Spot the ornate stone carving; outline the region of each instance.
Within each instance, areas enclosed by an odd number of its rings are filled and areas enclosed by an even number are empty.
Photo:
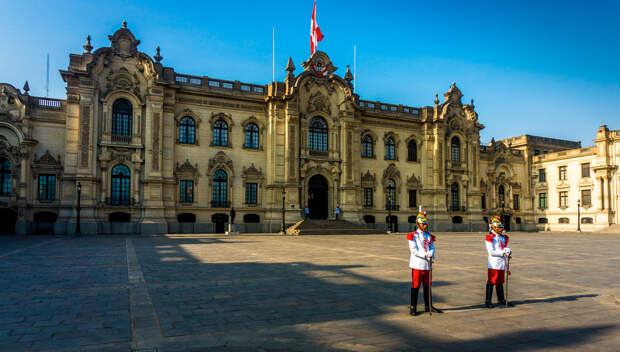
[[[108,36],[111,43],[112,52],[116,55],[123,57],[131,57],[137,55],[137,47],[140,43],[140,40],[136,40],[134,36],[127,28],[126,22],[123,22],[123,27],[118,30],[112,35]]]
[[[374,188],[376,184],[376,177],[374,173],[370,173],[369,169],[364,173],[362,174],[361,179],[362,187],[370,187]]]
[[[160,129],[160,113],[154,113],[152,123],[152,165],[153,163],[152,169],[155,171],[159,171],[160,141],[159,133]]]
[[[175,172],[176,175],[193,175],[197,176],[199,175],[198,164],[192,165],[187,158],[186,161],[182,164],[176,163]]]
[[[384,170],[382,183],[386,185],[388,178],[392,178],[396,181],[400,180],[400,172],[393,162]]]
[[[80,120],[80,167],[88,168],[89,164],[90,144],[90,113],[91,109],[89,105],[83,105],[81,108],[80,117],[79,122]]]
[[[413,173],[411,176],[407,178],[407,186],[410,188],[418,188],[421,186],[420,181]]]
[[[33,160],[34,158],[33,166],[37,165],[39,166],[60,167],[61,165],[60,160],[61,156],[59,154],[57,159],[56,159],[50,154],[49,150],[46,150],[46,151],[38,160],[35,153]]]
[[[310,114],[319,111],[331,116],[331,109],[329,104],[329,100],[318,90],[315,94],[311,95],[309,99],[308,112]]]
[[[233,162],[231,158],[226,155],[223,151],[219,151],[214,157],[209,160],[208,169],[208,173],[211,174],[217,169],[222,168],[227,169],[234,176]]]
[[[336,71],[337,69],[332,63],[330,59],[327,54],[321,51],[316,51],[308,60],[302,63],[302,65],[305,71],[310,71],[315,77],[320,78],[325,78],[329,77],[332,73]]]

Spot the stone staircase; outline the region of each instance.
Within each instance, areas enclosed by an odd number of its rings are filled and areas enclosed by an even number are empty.
[[[328,220],[308,219],[299,221],[286,229],[286,235],[332,235],[347,234],[351,235],[374,234],[385,234],[378,229],[369,229],[363,226],[344,220]]]

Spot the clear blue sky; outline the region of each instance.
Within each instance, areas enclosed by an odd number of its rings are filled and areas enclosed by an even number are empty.
[[[483,125],[482,142],[522,134],[530,134],[584,141],[583,145],[590,145],[597,127],[603,123],[614,129],[620,129],[620,1],[382,1],[350,1],[318,0],[317,19],[325,38],[320,45],[339,69],[336,73],[344,75],[347,63],[353,65],[353,45],[357,45],[357,92],[362,98],[418,106],[433,105],[434,93],[445,93],[453,80],[461,89],[466,103],[473,97]],[[272,27],[276,26],[276,80],[284,80],[287,58],[291,55],[300,73],[301,64],[309,55],[309,23],[313,4],[312,0],[278,1],[61,1],[0,1],[0,22],[3,28],[0,43],[0,82],[7,82],[21,88],[28,79],[32,95],[45,95],[45,56],[50,53],[50,96],[65,98],[64,84],[57,71],[68,66],[69,53],[81,53],[86,35],[91,34],[94,48],[109,45],[108,37],[127,19],[129,29],[143,42],[138,49],[152,56],[157,45],[161,46],[164,65],[174,67],[177,72],[265,84],[272,78]]]

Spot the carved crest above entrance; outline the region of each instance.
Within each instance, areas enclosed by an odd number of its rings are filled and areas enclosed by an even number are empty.
[[[312,72],[315,77],[321,78],[325,78],[329,77],[332,73],[336,71],[337,69],[331,62],[327,54],[321,51],[316,51],[308,60],[302,63],[304,70]]]

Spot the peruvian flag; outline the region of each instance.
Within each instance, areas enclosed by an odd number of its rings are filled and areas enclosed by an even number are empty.
[[[310,38],[311,54],[312,56],[317,49],[318,47],[318,42],[320,42],[323,38],[324,37],[320,30],[320,29],[316,21],[316,0],[315,1],[312,16],[311,23]]]

